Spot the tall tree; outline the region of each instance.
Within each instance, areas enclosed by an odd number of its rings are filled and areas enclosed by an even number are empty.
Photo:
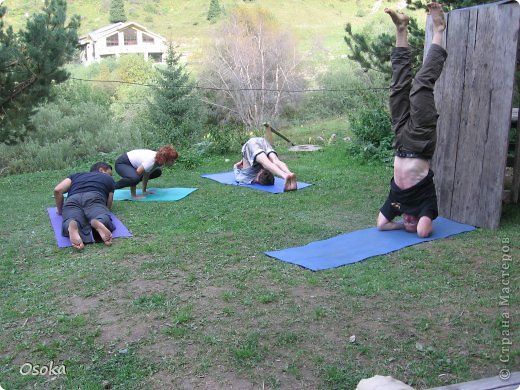
[[[391,69],[389,59],[389,54],[392,48],[395,44],[395,36],[390,34],[384,33],[372,39],[362,34],[358,34],[353,32],[350,22],[345,28],[346,35],[344,39],[350,50],[349,58],[360,64],[363,69],[379,71],[389,80],[391,76]],[[409,38],[409,45],[412,51],[412,69],[416,70],[422,62],[423,54],[425,31],[418,27],[417,19],[411,18],[408,26]],[[492,2],[494,0],[447,0],[442,2],[446,12],[447,11],[464,7]],[[407,0],[407,8],[412,10],[425,9],[426,5],[419,0]]]
[[[285,107],[295,101],[299,94],[291,94],[289,90],[300,89],[303,84],[303,78],[300,72],[300,60],[296,51],[296,45],[290,33],[281,29],[270,14],[259,8],[239,7],[232,12],[216,34],[212,50],[208,55],[203,76],[204,81],[216,89],[211,104],[228,110],[228,114],[249,128],[260,128],[264,122],[272,122],[280,115]]]
[[[46,0],[45,5],[41,13],[35,14],[28,19],[25,29],[15,33],[11,27],[5,29],[1,18],[5,13],[5,8],[0,6],[0,142],[13,143],[23,138],[24,128],[35,106],[49,95],[51,83],[60,83],[66,80],[69,75],[63,68],[64,64],[72,59],[78,42],[77,30],[80,24],[80,18],[75,14],[66,25],[66,0]]]
[[[215,22],[216,20],[220,15],[222,11],[221,10],[220,5],[218,0],[211,0],[207,16],[207,20],[211,22]]]
[[[109,19],[111,23],[124,22],[128,21],[125,12],[124,4],[124,0],[111,0],[111,2],[109,14]]]
[[[181,137],[189,137],[182,125],[186,122],[189,111],[194,108],[195,103],[193,94],[194,90],[194,86],[184,65],[180,62],[181,54],[177,52],[170,42],[168,49],[165,68],[157,68],[158,74],[157,82],[153,88],[153,98],[149,103],[149,107],[150,119],[162,137],[164,141],[169,142],[181,143],[189,141],[186,139],[178,139]]]

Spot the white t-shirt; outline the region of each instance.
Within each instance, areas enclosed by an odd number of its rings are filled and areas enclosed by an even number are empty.
[[[138,149],[127,152],[127,156],[133,167],[137,169],[139,166],[143,165],[145,172],[150,172],[153,170],[155,163],[156,151],[145,149]]]

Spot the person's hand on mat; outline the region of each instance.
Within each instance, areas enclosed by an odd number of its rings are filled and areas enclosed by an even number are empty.
[[[134,199],[142,199],[146,197],[143,195],[132,195],[130,196]]]
[[[155,191],[151,191],[147,190],[142,192],[144,193],[142,194],[147,194],[145,195],[151,194],[155,194]]]

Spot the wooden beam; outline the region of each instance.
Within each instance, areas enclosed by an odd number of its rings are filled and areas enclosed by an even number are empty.
[[[511,192],[511,203],[518,203],[520,195],[520,128],[518,118],[518,107],[516,110],[516,125],[517,133],[515,147],[515,151],[513,173],[513,178]]]
[[[520,382],[520,372],[513,372],[508,380],[501,379],[499,376],[492,377],[474,381],[433,388],[429,390],[515,390],[519,388]]]
[[[270,139],[267,140],[272,144],[272,133],[274,133],[283,139],[287,142],[291,144],[291,146],[295,146],[295,145],[292,141],[275,129],[271,127],[268,123],[264,123],[264,125],[266,128],[267,133],[270,138]]]

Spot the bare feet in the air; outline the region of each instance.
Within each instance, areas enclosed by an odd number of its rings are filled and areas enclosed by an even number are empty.
[[[444,17],[444,13],[442,7],[439,3],[434,2],[427,4],[427,12],[432,18],[433,25],[434,31],[440,33],[444,32],[446,25]]]
[[[403,31],[401,30],[406,30],[409,22],[409,16],[389,8],[385,8],[384,11],[385,13],[389,14],[393,22],[398,30]]]

